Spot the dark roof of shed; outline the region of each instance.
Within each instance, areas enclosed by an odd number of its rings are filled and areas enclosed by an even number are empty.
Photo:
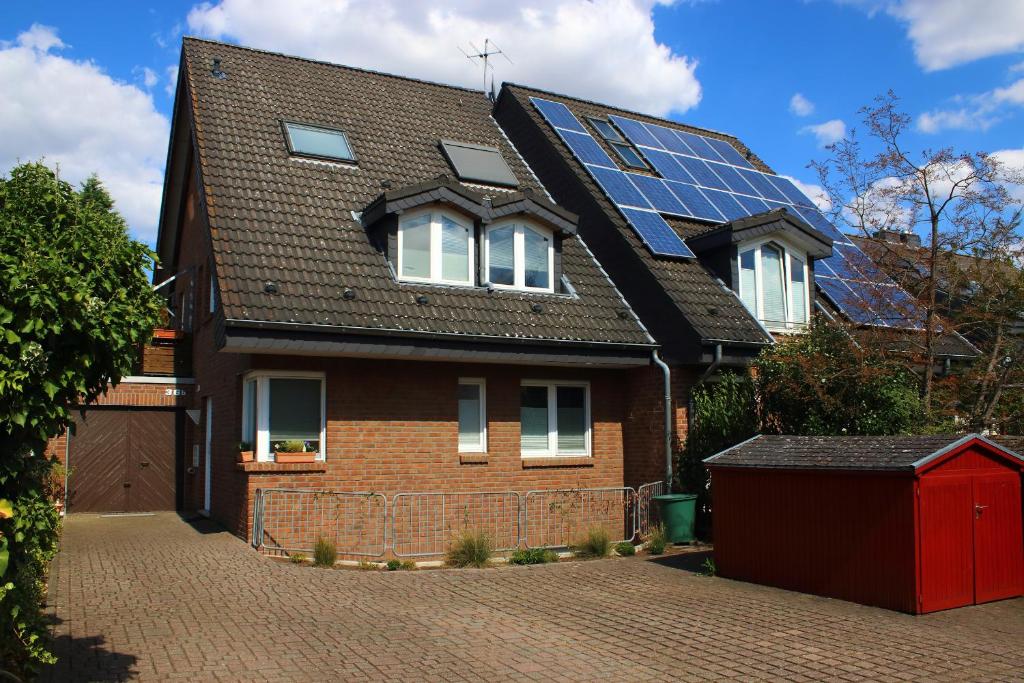
[[[574,156],[530,103],[529,98],[533,96],[563,103],[580,119],[586,117],[607,118],[611,113],[724,140],[736,146],[741,154],[749,154],[749,161],[761,170],[770,171],[741,141],[731,136],[580,99],[519,85],[505,83],[501,96],[510,95],[518,100],[538,128],[574,171],[590,194],[599,204],[611,223],[622,235],[671,299],[682,316],[703,340],[766,344],[771,343],[771,338],[732,292],[720,284],[715,276],[696,259],[676,260],[654,257]],[[666,219],[683,239],[706,232],[710,227],[707,223],[670,217]]]
[[[547,193],[492,119],[490,100],[481,92],[186,37],[183,42],[182,79],[186,79],[188,95],[209,218],[217,281],[225,320],[312,326],[325,331],[337,328],[370,332],[649,346],[654,343],[581,240],[569,237],[563,242],[562,266],[572,294],[541,294],[397,282],[384,255],[374,247],[356,215],[381,193],[384,180],[394,187],[410,186],[452,172],[438,146],[441,138],[498,148],[524,189],[545,197]],[[281,133],[282,119],[345,129],[359,162],[355,166],[290,157]],[[219,59],[226,78],[211,75],[212,59]],[[497,197],[505,190],[473,186],[474,190]],[[276,282],[278,294],[264,293],[266,281]],[[351,301],[341,298],[346,287],[358,293]],[[429,306],[416,303],[422,294],[429,294]],[[531,309],[536,302],[544,305],[540,315]]]
[[[1007,450],[977,434],[963,436],[950,435],[918,436],[808,436],[760,435],[710,457],[704,461],[708,466],[734,467],[763,469],[811,469],[912,471],[927,461],[971,439],[977,438],[1001,450]]]

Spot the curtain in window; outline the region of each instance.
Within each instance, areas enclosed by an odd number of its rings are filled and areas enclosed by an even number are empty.
[[[786,322],[786,299],[782,252],[776,248],[765,244],[761,248],[762,260],[763,310],[764,319],[766,323]]]
[[[427,278],[431,276],[430,262],[431,218],[429,214],[425,214],[406,221],[401,224],[402,238],[402,276]]]
[[[548,388],[543,386],[529,386],[521,388],[521,447],[523,451],[547,451],[549,447],[548,440],[549,427],[548,422]]]
[[[310,450],[317,450],[319,446],[321,423],[321,381],[317,379],[283,378],[269,378],[269,425],[270,439],[271,443],[286,440],[312,441]]]
[[[582,453],[586,451],[586,434],[587,430],[585,408],[585,389],[581,387],[557,387],[557,452],[575,452]]]
[[[245,417],[245,422],[242,427],[242,440],[250,443],[255,448],[256,435],[257,403],[256,397],[257,393],[257,381],[252,379],[245,382],[244,387],[243,401]]]
[[[527,226],[524,230],[525,264],[525,287],[546,288],[550,287],[549,258],[549,238]]]
[[[803,261],[791,255],[790,257],[791,283],[792,311],[792,321],[798,323],[807,323],[806,295],[806,287]]]
[[[469,257],[470,229],[442,214],[441,218],[442,242],[442,280],[465,282],[469,280]]]
[[[740,253],[739,292],[740,298],[743,303],[753,315],[757,315],[756,275],[755,266],[755,251],[751,249]]]
[[[481,399],[480,392],[481,386],[473,384],[459,384],[458,391],[459,437],[459,447],[464,448],[482,448]]]
[[[515,226],[509,225],[488,231],[488,261],[489,273],[488,278],[491,283],[505,285],[514,285],[514,244]]]

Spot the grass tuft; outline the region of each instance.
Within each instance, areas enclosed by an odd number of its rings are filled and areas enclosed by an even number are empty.
[[[509,564],[518,565],[528,565],[558,562],[558,554],[549,549],[539,548],[533,548],[531,549],[519,549],[512,553],[508,560]]]
[[[589,529],[585,536],[570,548],[574,555],[581,558],[597,558],[606,557],[611,553],[612,547],[612,542],[608,530],[602,526],[594,526]]]
[[[314,550],[314,565],[320,567],[334,567],[337,555],[335,544],[330,541],[320,536],[317,541]]]
[[[469,567],[482,568],[488,566],[493,550],[491,539],[484,531],[465,531],[452,542],[447,555],[447,565],[458,567]]]
[[[664,553],[667,545],[667,537],[664,525],[659,525],[652,528],[645,540],[645,548],[648,553],[654,555],[660,555]]]
[[[636,552],[635,547],[631,541],[624,541],[615,545],[615,552],[620,556],[633,556]]]

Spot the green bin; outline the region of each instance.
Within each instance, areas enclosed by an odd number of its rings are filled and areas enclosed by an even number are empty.
[[[695,540],[694,533],[697,494],[666,494],[651,497],[659,504],[660,518],[665,528],[668,542],[673,543],[690,543]]]

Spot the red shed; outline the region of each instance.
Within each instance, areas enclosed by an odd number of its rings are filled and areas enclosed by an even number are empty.
[[[1018,454],[979,435],[964,436],[858,437],[758,436],[705,460],[713,479],[715,563],[721,576],[913,613],[923,613],[1024,595],[1024,536],[1022,530],[1021,474],[1024,461]]]

